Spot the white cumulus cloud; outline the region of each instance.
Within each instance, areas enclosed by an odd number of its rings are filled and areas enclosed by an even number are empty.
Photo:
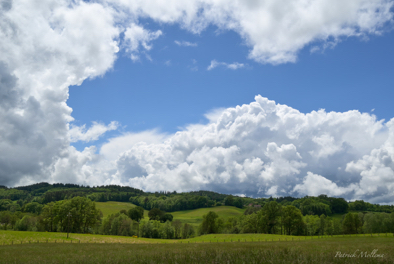
[[[235,0],[190,0],[186,1],[180,0],[163,1],[153,0],[135,1],[115,0],[102,0],[102,2],[111,3],[121,9],[126,9],[128,14],[132,17],[149,17],[155,21],[162,23],[178,23],[181,27],[198,34],[211,25],[223,30],[230,30],[238,33],[250,49],[249,58],[262,63],[278,64],[296,61],[298,52],[312,43],[314,51],[334,46],[340,41],[349,37],[359,37],[364,38],[371,34],[381,34],[386,23],[393,23],[393,1],[385,0],[327,0],[315,1],[295,0],[290,2],[285,0],[269,0],[263,1],[247,0],[243,1]]]
[[[140,59],[138,54],[141,46],[148,52],[153,46],[149,43],[162,35],[162,31],[160,30],[153,32],[143,28],[143,27],[133,23],[125,30],[124,35],[125,43],[123,44],[127,47],[126,51],[130,53],[130,58],[134,61]]]
[[[73,142],[81,141],[88,142],[97,140],[98,138],[108,131],[115,130],[118,128],[118,123],[115,121],[113,121],[107,126],[101,123],[95,122],[93,122],[93,125],[88,129],[86,129],[86,125],[79,126],[71,125],[71,129],[70,127],[69,132],[70,141]]]
[[[313,111],[309,113],[302,113],[291,107],[279,104],[260,96],[256,96],[255,101],[245,105],[214,111],[209,123],[205,125],[191,125],[173,135],[160,139],[156,142],[140,142],[132,145],[128,150],[122,149],[116,159],[111,178],[108,182],[131,185],[148,191],[165,190],[186,191],[200,189],[213,190],[228,193],[240,193],[256,196],[312,195],[325,194],[344,197],[348,199],[374,199],[380,202],[389,202],[394,188],[392,184],[392,156],[386,154],[392,146],[392,121],[385,123],[373,115],[356,111],[340,112]],[[381,171],[375,170],[371,172],[370,162],[375,162]],[[107,143],[107,148],[111,146],[113,140]],[[376,149],[381,149],[379,156]]]

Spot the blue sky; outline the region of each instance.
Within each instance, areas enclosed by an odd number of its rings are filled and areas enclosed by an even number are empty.
[[[24,0],[2,0],[0,9],[0,185],[15,186],[45,181],[93,185],[114,184],[131,186],[147,191],[177,191],[208,190],[256,197],[320,195],[339,196],[350,200],[361,199],[376,203],[394,204],[394,121],[393,86],[394,0],[325,0],[315,1],[293,0],[209,0],[133,1],[111,0],[48,0],[40,5]]]
[[[149,129],[157,129],[165,133],[174,133],[190,124],[207,122],[203,115],[215,108],[226,108],[249,103],[259,94],[279,103],[288,105],[304,113],[323,108],[327,111],[344,112],[350,110],[373,113],[379,119],[389,120],[393,117],[394,107],[392,101],[394,90],[394,48],[394,32],[389,28],[380,36],[368,36],[368,40],[354,37],[344,38],[335,47],[316,52],[310,52],[315,43],[311,43],[299,52],[297,62],[277,65],[259,63],[247,58],[249,49],[239,35],[231,31],[219,31],[213,26],[199,34],[193,34],[181,29],[176,25],[161,27],[153,22],[145,23],[150,30],[162,29],[165,33],[153,42],[151,51],[147,52],[151,60],[144,57],[134,63],[124,51],[119,53],[113,69],[101,77],[86,81],[80,86],[71,87],[68,105],[74,109],[72,114],[77,124],[89,124],[92,120],[107,123],[114,120],[120,121],[121,127],[118,131],[108,132],[99,142],[105,142],[107,138],[126,131],[138,132]],[[207,70],[212,60],[228,63],[236,62],[245,64],[244,68],[234,70],[223,67]],[[178,46],[174,41],[186,41],[197,46]],[[82,150],[87,144],[80,142],[73,144]]]

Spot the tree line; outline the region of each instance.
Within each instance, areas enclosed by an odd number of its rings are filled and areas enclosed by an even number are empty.
[[[261,208],[249,207],[241,217],[230,217],[226,219],[219,217],[216,213],[212,211],[203,216],[203,221],[198,230],[198,234],[223,233],[231,233],[235,234],[244,233],[261,233],[272,234],[295,235],[304,235],[308,236],[323,235],[355,234],[370,233],[394,233],[394,212],[389,213],[379,212],[351,212],[343,214],[341,218],[334,218],[321,213],[321,215],[309,214],[303,215],[302,210],[292,205],[283,205],[275,201],[270,201]]]
[[[313,210],[324,211],[326,207],[314,205],[313,201],[317,202],[316,197],[306,197],[303,202],[299,204],[299,208],[291,204],[285,205],[276,201],[267,201],[263,207],[248,206],[243,215],[236,217],[222,218],[212,211],[203,216],[203,220],[200,226],[196,229],[191,225],[172,218],[172,214],[153,207],[148,214],[148,219],[144,218],[144,208],[139,206],[110,215],[103,219],[101,211],[96,208],[95,202],[85,197],[74,197],[71,199],[53,202],[44,205],[34,202],[24,205],[24,212],[18,211],[0,211],[0,226],[5,230],[10,229],[24,231],[38,231],[84,233],[130,236],[137,236],[151,238],[165,238],[169,239],[188,238],[197,235],[216,233],[258,233],[292,235],[326,235],[394,232],[394,213],[374,212],[350,212],[345,214],[340,218],[324,214],[313,214]],[[303,210],[308,213],[303,215]]]

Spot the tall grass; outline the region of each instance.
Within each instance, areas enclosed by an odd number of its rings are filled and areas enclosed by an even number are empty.
[[[311,240],[271,242],[216,243],[170,244],[151,245],[147,244],[41,244],[29,244],[4,246],[0,247],[0,263],[176,263],[180,264],[187,263],[324,263],[394,263],[394,256],[392,252],[394,239],[390,237],[376,237],[340,237],[328,239],[320,239]],[[378,250],[377,254],[383,254],[383,257],[363,257],[359,255],[355,257],[336,257],[338,251],[349,254],[356,252],[366,252],[370,253],[374,250]]]
[[[349,238],[389,238],[394,242],[394,238],[393,234],[368,234],[346,235],[324,236],[291,236],[281,235],[259,234],[212,234],[200,236],[188,239],[159,239],[139,238],[120,236],[103,235],[83,234],[70,233],[67,240],[67,233],[53,232],[40,232],[0,230],[0,246],[4,245],[42,243],[112,243],[135,244],[147,243],[152,244],[161,244],[165,243],[169,244],[176,243],[180,244],[195,243],[249,242],[293,242],[309,240],[315,241],[320,240],[334,240],[339,239],[339,241]]]

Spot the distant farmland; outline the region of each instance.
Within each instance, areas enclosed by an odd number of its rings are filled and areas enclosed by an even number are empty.
[[[219,217],[226,219],[229,217],[237,217],[243,214],[246,209],[242,209],[231,206],[217,206],[215,207],[203,208],[191,210],[180,211],[170,212],[173,216],[175,220],[179,220],[183,223],[187,223],[192,225],[196,228],[202,221],[203,215],[208,213],[209,211],[213,211],[218,214]],[[136,206],[136,205],[130,203],[124,202],[96,202],[97,209],[98,207],[103,213],[104,218],[110,214],[118,213],[121,209],[128,210]],[[144,215],[148,219],[148,212],[146,209]]]

